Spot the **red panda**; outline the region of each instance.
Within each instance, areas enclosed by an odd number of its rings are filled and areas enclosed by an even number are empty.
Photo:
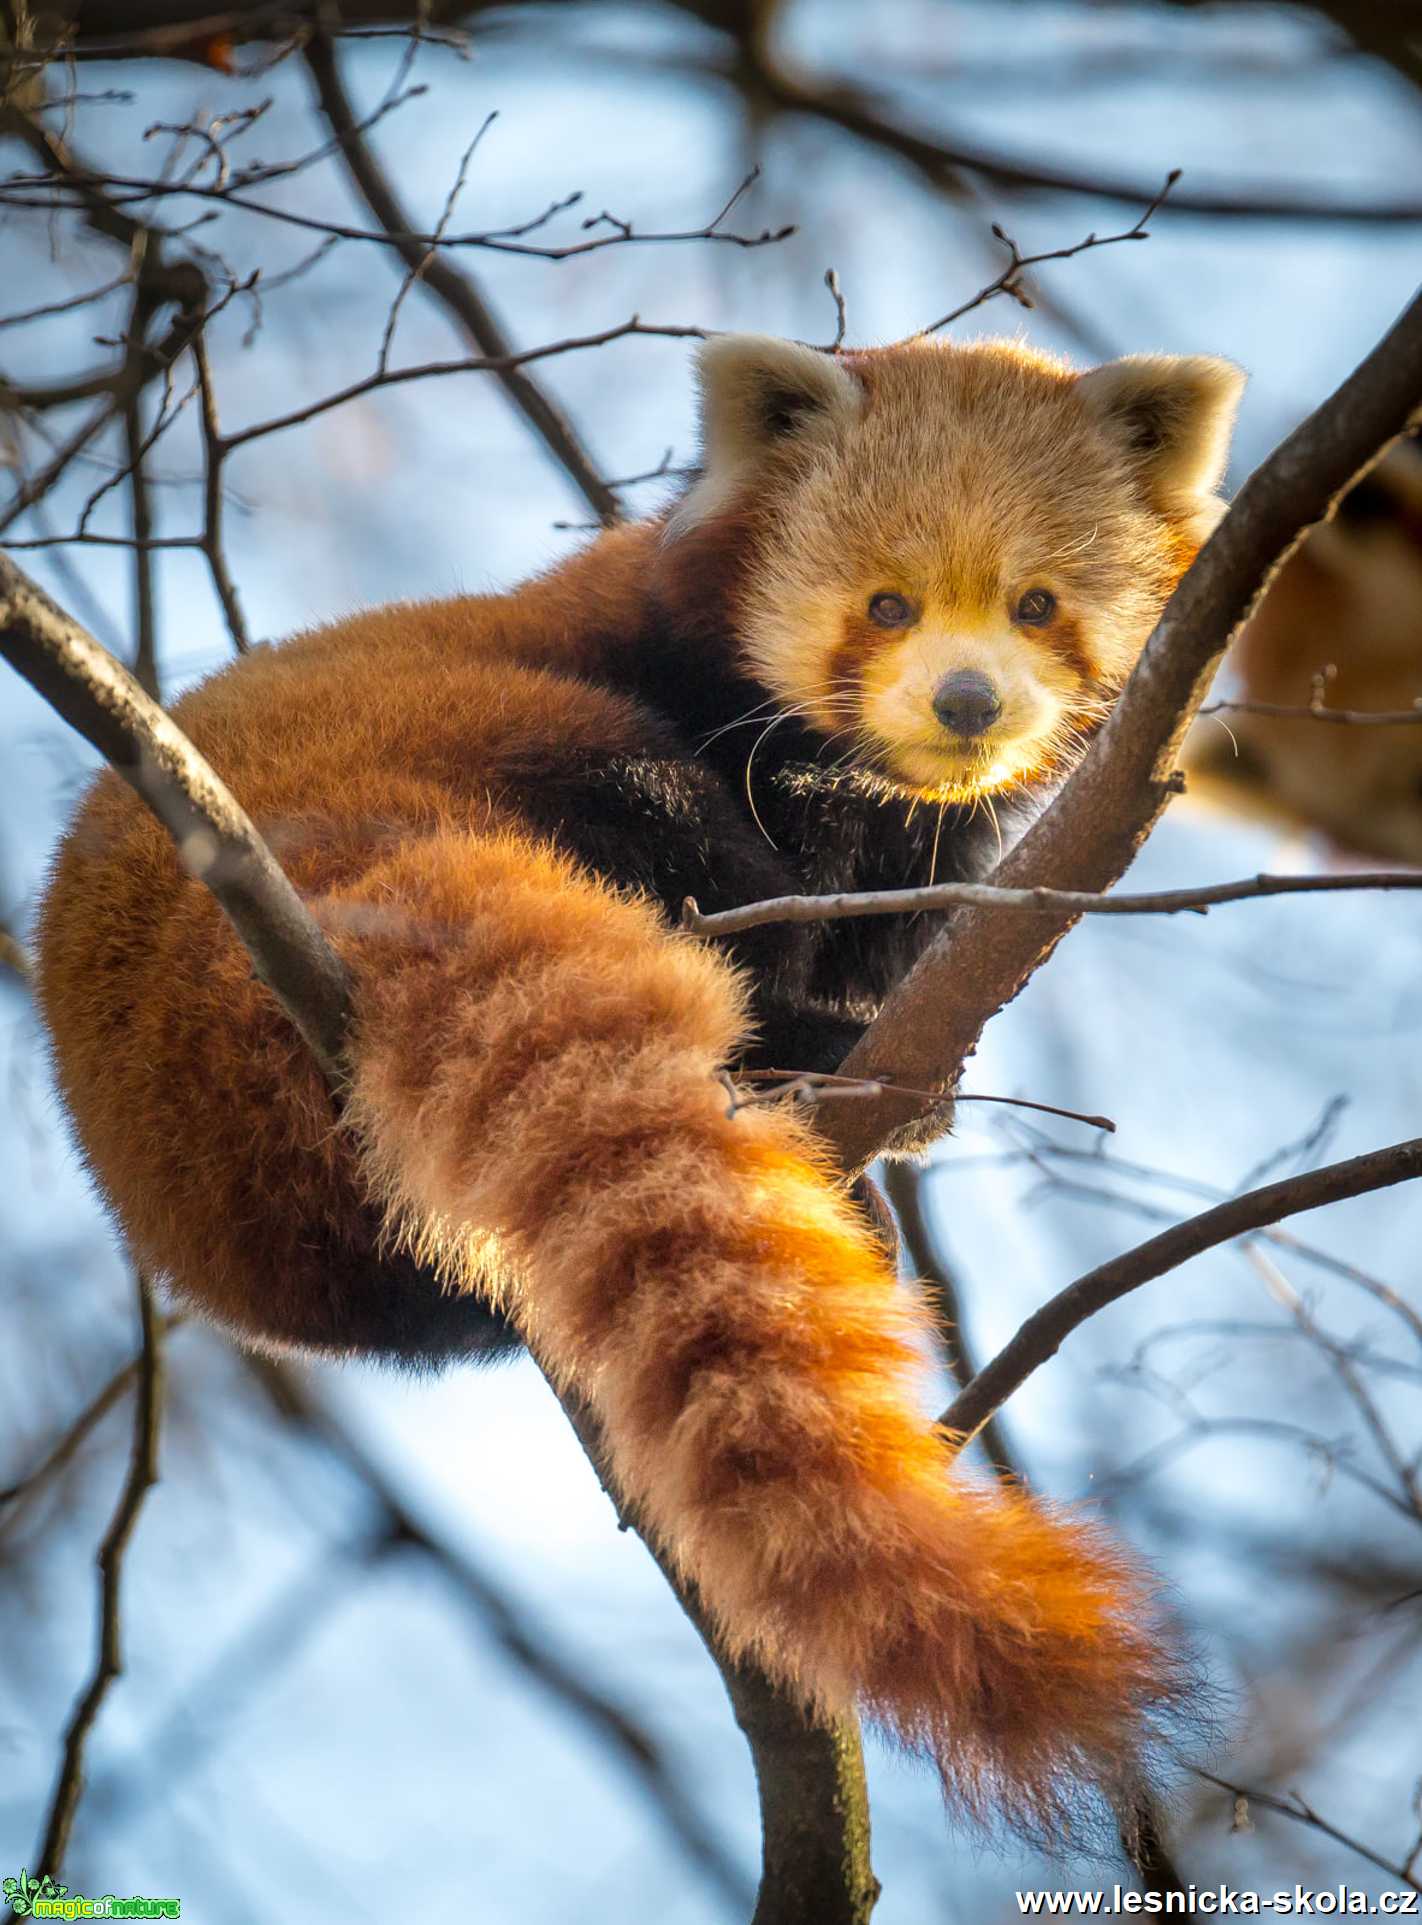
[[[1331,519],[1315,528],[1279,570],[1258,608],[1230,649],[1227,664],[1243,701],[1297,709],[1311,704],[1319,677],[1326,676],[1322,698],[1331,708],[1401,714],[1422,704],[1422,430],[1393,447],[1345,496]],[[1392,724],[1323,723],[1244,710],[1200,718],[1187,739],[1186,762],[1191,794],[1283,826],[1319,833],[1341,851],[1422,866],[1422,720]]]
[[[667,515],[605,533],[575,557],[511,593],[381,608],[247,656],[183,699],[175,715],[256,819],[351,968],[356,1015],[342,1113],[200,883],[183,874],[163,833],[113,775],[98,780],[59,853],[41,917],[39,985],[61,1086],[85,1155],[139,1261],[249,1344],[421,1361],[481,1353],[521,1333],[599,1412],[619,1484],[696,1584],[730,1651],[753,1657],[819,1716],[857,1705],[934,1761],[959,1805],[1053,1823],[1083,1788],[1126,1798],[1172,1687],[1148,1583],[1091,1524],[967,1479],[914,1398],[924,1316],[803,1122],[777,1106],[729,1113],[717,1073],[748,1066],[833,1068],[926,937],[922,918],[763,929],[720,949],[675,928],[685,895],[709,908],[790,891],[878,887],[983,873],[999,846],[990,804],[1020,815],[1072,764],[1211,522],[1241,375],[1213,358],[1136,357],[1081,373],[1013,344],[908,344],[838,355],[761,337],[721,337],[700,356],[703,469]]]

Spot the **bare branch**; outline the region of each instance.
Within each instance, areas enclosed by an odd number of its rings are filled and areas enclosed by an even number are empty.
[[[57,1877],[63,1862],[82,1789],[86,1744],[111,1685],[122,1673],[121,1600],[124,1559],[147,1493],[158,1480],[158,1449],[163,1397],[162,1325],[147,1278],[135,1272],[142,1332],[142,1347],[129,1468],[114,1515],[97,1556],[100,1576],[100,1621],[97,1656],[91,1680],[77,1702],[66,1732],[60,1770],[37,1855],[37,1877]]]
[[[254,1355],[245,1361],[286,1422],[303,1432],[354,1476],[383,1513],[386,1539],[425,1556],[476,1615],[506,1658],[597,1736],[638,1781],[680,1848],[740,1914],[748,1900],[745,1880],[702,1821],[686,1794],[672,1763],[652,1736],[621,1707],[588,1684],[582,1673],[535,1633],[523,1602],[507,1596],[465,1548],[439,1538],[393,1480],[338,1416],[309,1390],[297,1371],[287,1363]]]
[[[159,698],[156,599],[154,581],[154,557],[147,545],[152,535],[152,507],[146,459],[153,442],[144,434],[143,393],[139,388],[125,401],[124,426],[134,547],[132,552],[135,632],[134,674],[142,689],[156,702]],[[140,335],[144,320],[144,305],[141,297],[134,302],[133,332]],[[161,431],[161,414],[153,439]]]
[[[724,230],[715,225],[723,216],[697,228],[644,232],[605,213],[584,225],[610,224],[614,232],[575,242],[537,244],[522,238],[580,200],[580,193],[563,197],[528,220],[504,229],[473,230],[437,236],[414,225],[369,229],[296,212],[293,208],[250,198],[245,189],[255,182],[281,178],[320,157],[319,153],[300,161],[225,185],[97,172],[86,175],[75,170],[58,182],[49,174],[13,175],[0,181],[0,206],[52,212],[55,207],[85,209],[92,194],[103,189],[113,210],[188,197],[332,239],[402,250],[407,247],[425,252],[437,244],[451,250],[473,249],[557,263],[617,247],[713,243],[753,250],[790,239],[796,231],[792,224],[747,235]]]
[[[227,437],[229,449],[309,421],[320,415],[378,389],[407,382],[474,372],[502,374],[557,355],[603,346],[632,336],[680,339],[706,339],[709,331],[698,326],[645,323],[635,314],[629,320],[582,336],[571,336],[522,351],[476,356],[376,372],[306,406],[238,431]]]
[[[936,1100],[935,1092],[911,1090],[890,1082],[870,1082],[829,1072],[769,1068],[739,1070],[739,1083],[728,1074],[723,1078],[732,1100],[728,1114],[788,1098],[802,1104],[812,1104],[840,1097],[876,1099],[887,1092]],[[1113,1135],[1117,1127],[1113,1119],[1019,1096],[955,1091],[955,1103],[981,1102],[1026,1109],[1081,1123]],[[741,1084],[768,1081],[772,1088],[747,1094]]]
[[[1200,1253],[1289,1216],[1422,1176],[1422,1138],[1415,1138],[1317,1169],[1303,1172],[1232,1198],[1165,1231],[1091,1271],[1041,1306],[949,1406],[939,1421],[947,1429],[969,1438],[1061,1345],[1072,1332],[1100,1310]]]
[[[133,273],[130,269],[123,274],[86,292],[24,311],[0,317],[0,329],[20,326],[68,312],[97,302],[132,282]]]
[[[274,993],[329,1077],[339,1074],[347,988],[344,968],[250,821],[212,769],[134,678],[26,577],[8,557],[0,553],[0,653],[80,733],[91,742],[163,822],[189,871],[210,888],[252,957],[259,977]]]
[[[1168,173],[1162,186],[1131,227],[1117,233],[1103,236],[1092,233],[1073,245],[1024,256],[1015,242],[997,222],[992,223],[992,233],[1009,251],[1009,263],[999,276],[967,301],[921,330],[925,334],[938,332],[999,295],[1008,295],[1022,307],[1029,309],[1035,304],[1022,288],[1022,277],[1028,269],[1052,261],[1070,259],[1088,250],[1148,238],[1148,224],[1180,178],[1180,169],[1173,169]]]
[[[1017,888],[987,883],[955,883],[919,888],[808,896],[795,894],[704,915],[693,898],[685,899],[681,926],[694,933],[721,936],[772,923],[802,924],[880,915],[912,913],[961,907],[1063,912],[1070,916],[1205,913],[1213,906],[1273,896],[1422,888],[1422,874],[1389,870],[1312,876],[1262,874],[1232,882],[1134,894],[1066,890],[1037,885]]]
[[[834,268],[828,268],[824,276],[824,284],[834,302],[836,313],[836,330],[833,338],[827,345],[827,352],[837,352],[843,345],[847,330],[847,308],[837,272]]]
[[[1355,710],[1331,708],[1321,703],[1292,705],[1250,700],[1221,700],[1202,707],[1197,713],[1201,718],[1224,713],[1237,713],[1285,719],[1302,719],[1349,726],[1393,726],[1422,723],[1422,697],[1412,707],[1404,710]]]
[[[205,338],[201,332],[194,338],[192,349],[199,384],[204,462],[204,525],[200,543],[236,654],[244,654],[250,648],[250,640],[235,583],[229,569],[223,544],[223,466],[231,444],[221,433]]]
[[[1325,1819],[1295,1791],[1286,1799],[1273,1794],[1243,1787],[1197,1766],[1193,1775],[1230,1795],[1235,1801],[1236,1821],[1241,1829],[1248,1829],[1248,1806],[1253,1805],[1292,1819],[1336,1842],[1415,1891],[1422,1891],[1415,1867],[1416,1852],[1410,1862],[1390,1862],[1372,1848]]]
[[[1408,1460],[1384,1418],[1349,1349],[1319,1324],[1309,1307],[1265,1251],[1254,1245],[1246,1246],[1245,1255],[1261,1275],[1271,1295],[1288,1311],[1300,1333],[1325,1355],[1417,1520],[1422,1523],[1422,1486],[1417,1467]]]
[[[1140,207],[1151,200],[1152,189],[1144,183],[1097,168],[1080,170],[1005,154],[967,142],[920,133],[900,125],[868,91],[848,85],[818,87],[771,64],[762,44],[751,45],[749,34],[741,41],[741,58],[733,77],[751,93],[774,107],[824,122],[903,160],[935,188],[964,196],[982,181],[1014,192],[1059,192]],[[1422,222],[1422,201],[1404,196],[1387,203],[1352,200],[1326,190],[1308,188],[1289,192],[1260,188],[1236,187],[1171,194],[1174,214],[1326,224],[1413,225]]]
[[[694,1585],[682,1575],[656,1539],[643,1528],[609,1476],[606,1445],[595,1413],[575,1392],[555,1392],[622,1523],[637,1529],[716,1665],[753,1758],[760,1802],[763,1860],[761,1886],[752,1925],[867,1925],[880,1891],[869,1861],[869,1812],[861,1744],[852,1719],[820,1725],[754,1668],[731,1661],[723,1652]]]
[[[12,1505],[19,1505],[72,1461],[84,1442],[139,1378],[144,1361],[141,1349],[109,1377],[34,1466],[8,1486],[0,1487],[0,1511]],[[184,1322],[183,1313],[171,1312],[159,1317],[160,1333],[164,1339]]]
[[[966,1389],[976,1373],[962,1319],[959,1290],[944,1261],[923,1205],[924,1168],[892,1159],[884,1165],[883,1177],[913,1274],[927,1290],[939,1316],[942,1347],[951,1373],[960,1390]],[[1185,1887],[1164,1843],[1159,1815],[1150,1796],[1142,1793],[1122,1834],[1121,1844],[1147,1891],[1181,1891]],[[976,1438],[996,1476],[1010,1486],[1026,1485],[1027,1479],[1008,1442],[997,1412],[980,1425]]]
[[[24,947],[19,940],[4,923],[0,921],[0,969],[5,969],[25,982],[29,981],[32,973],[30,960]],[[0,1502],[4,1494],[0,1493]]]

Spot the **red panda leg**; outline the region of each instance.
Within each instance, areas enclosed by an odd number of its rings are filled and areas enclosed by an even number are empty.
[[[443,835],[402,848],[345,893],[332,914],[350,930],[359,1009],[347,1116],[361,1140],[370,1181],[413,1249],[458,1282],[494,1293],[554,1371],[589,1395],[606,1428],[617,1479],[699,1588],[732,1651],[752,1654],[820,1712],[856,1703],[938,1763],[953,1794],[978,1812],[1005,1800],[1018,1817],[1054,1827],[1083,1786],[1127,1796],[1170,1688],[1153,1630],[1149,1590],[1087,1523],[1053,1516],[1018,1493],[986,1492],[954,1472],[946,1442],[917,1411],[912,1389],[922,1317],[796,1120],[777,1108],[729,1115],[714,1071],[732,1055],[744,1029],[741,985],[720,957],[523,840]]]

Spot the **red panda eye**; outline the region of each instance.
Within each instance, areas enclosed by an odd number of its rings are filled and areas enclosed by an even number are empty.
[[[880,592],[872,596],[868,605],[869,616],[879,625],[888,628],[902,627],[910,624],[917,618],[914,606],[906,597],[894,592]]]
[[[1042,588],[1028,590],[1021,598],[1015,612],[1015,620],[1019,623],[1031,626],[1040,626],[1050,621],[1057,607],[1056,597],[1049,591]]]

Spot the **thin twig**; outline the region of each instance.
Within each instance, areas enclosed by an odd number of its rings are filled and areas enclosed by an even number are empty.
[[[951,1373],[960,1390],[966,1389],[976,1373],[961,1313],[959,1289],[944,1260],[923,1202],[925,1169],[900,1160],[886,1161],[883,1177],[913,1273],[930,1296],[939,1315],[941,1344]],[[1184,1891],[1184,1884],[1163,1840],[1159,1815],[1149,1794],[1142,1793],[1122,1828],[1122,1846],[1147,1891]],[[1007,1439],[998,1413],[993,1413],[981,1425],[975,1437],[995,1475],[1009,1486],[1022,1486],[1028,1481]]]
[[[517,352],[478,355],[373,373],[312,403],[231,434],[226,439],[230,449],[304,423],[378,389],[409,382],[469,373],[503,374],[555,356],[600,347],[632,337],[706,340],[710,331],[697,326],[645,323],[635,314],[626,321],[580,336],[572,336]]]
[[[1422,1884],[1415,1874],[1415,1864],[1389,1861],[1373,1849],[1324,1818],[1309,1805],[1297,1791],[1286,1800],[1274,1794],[1245,1787],[1196,1766],[1193,1775],[1230,1795],[1239,1804],[1254,1805],[1289,1818],[1314,1830],[1338,1843],[1414,1891],[1422,1891]]]
[[[0,1508],[22,1502],[73,1460],[81,1446],[106,1415],[118,1404],[139,1375],[143,1360],[141,1350],[110,1376],[35,1465],[10,1485],[0,1488]],[[172,1312],[160,1317],[160,1332],[165,1339],[183,1323],[182,1313]]]
[[[1201,718],[1223,713],[1247,714],[1283,719],[1303,719],[1350,726],[1395,726],[1422,723],[1422,696],[1411,708],[1400,710],[1359,710],[1331,708],[1321,703],[1292,705],[1250,700],[1220,700],[1206,705],[1197,712]]]
[[[158,660],[154,575],[155,557],[147,545],[154,529],[146,459],[150,444],[145,438],[141,389],[129,398],[123,411],[133,538],[134,675],[140,686],[155,702],[159,699]]]
[[[637,1780],[682,1851],[739,1914],[749,1902],[745,1879],[702,1821],[670,1761],[654,1738],[619,1705],[589,1684],[582,1672],[539,1636],[522,1601],[507,1596],[469,1553],[437,1536],[390,1476],[326,1403],[315,1397],[290,1364],[252,1356],[248,1367],[283,1417],[344,1467],[383,1512],[384,1535],[392,1542],[421,1554],[470,1608],[509,1661],[593,1733]]]
[[[1246,1246],[1244,1254],[1263,1279],[1271,1295],[1290,1314],[1301,1334],[1327,1357],[1344,1390],[1358,1412],[1364,1426],[1418,1520],[1422,1522],[1422,1490],[1417,1467],[1409,1462],[1387,1425],[1348,1348],[1323,1329],[1302,1298],[1266,1252],[1255,1244]]]
[[[831,267],[825,271],[824,283],[834,303],[836,312],[836,330],[833,338],[827,346],[827,352],[837,352],[843,345],[847,330],[847,308],[837,271]]]
[[[911,1089],[888,1079],[867,1080],[826,1072],[768,1068],[739,1071],[741,1081],[767,1080],[780,1085],[773,1090],[748,1096],[728,1078],[732,1095],[731,1113],[788,1097],[794,1101],[810,1104],[839,1097],[871,1099],[886,1095],[920,1097],[930,1101],[940,1101],[942,1092]],[[1115,1121],[1103,1115],[1086,1113],[1037,1100],[1005,1095],[954,1091],[954,1103],[981,1102],[1023,1108],[1078,1122],[1110,1134],[1116,1131]]]
[[[81,307],[95,303],[131,283],[135,272],[130,268],[118,277],[86,292],[20,312],[0,317],[0,329],[25,325],[61,314],[74,311]]]
[[[1102,236],[1091,233],[1076,244],[1023,256],[1015,242],[997,222],[992,223],[991,234],[1008,249],[1010,258],[1006,269],[972,297],[921,330],[924,335],[937,332],[1000,295],[1006,295],[1028,310],[1035,304],[1022,288],[1022,278],[1026,271],[1047,262],[1069,259],[1092,249],[1149,238],[1148,225],[1180,178],[1181,170],[1177,168],[1168,173],[1162,186],[1130,227],[1120,232]]]
[[[91,193],[102,191],[116,212],[183,197],[211,203],[322,236],[395,249],[427,250],[436,242],[433,234],[404,219],[396,226],[371,229],[300,213],[287,205],[250,198],[244,182],[224,186],[123,175],[112,171],[85,173],[73,170],[57,181],[53,174],[13,174],[0,181],[0,206],[53,212],[56,206],[84,208]],[[558,263],[615,247],[688,244],[710,242],[750,250],[778,244],[792,237],[797,229],[789,223],[748,235],[719,229],[721,214],[697,228],[644,232],[608,216],[597,217],[613,226],[614,232],[563,244],[536,244],[521,238],[578,197],[563,199],[532,220],[515,227],[447,234],[441,244],[448,250],[479,250]]]
[[[681,926],[694,933],[719,937],[770,923],[804,924],[871,916],[953,909],[967,905],[982,909],[1007,909],[1105,915],[1206,913],[1211,906],[1283,895],[1422,888],[1422,874],[1391,870],[1337,875],[1303,876],[1262,874],[1232,882],[1145,893],[1099,893],[1038,886],[1023,888],[964,882],[909,889],[843,893],[820,896],[789,895],[709,914],[701,913],[693,897],[684,899]]]
[[[7,970],[27,984],[32,979],[32,968],[29,956],[24,946],[4,921],[0,919],[0,969]],[[0,1493],[0,1502],[4,1494]]]

